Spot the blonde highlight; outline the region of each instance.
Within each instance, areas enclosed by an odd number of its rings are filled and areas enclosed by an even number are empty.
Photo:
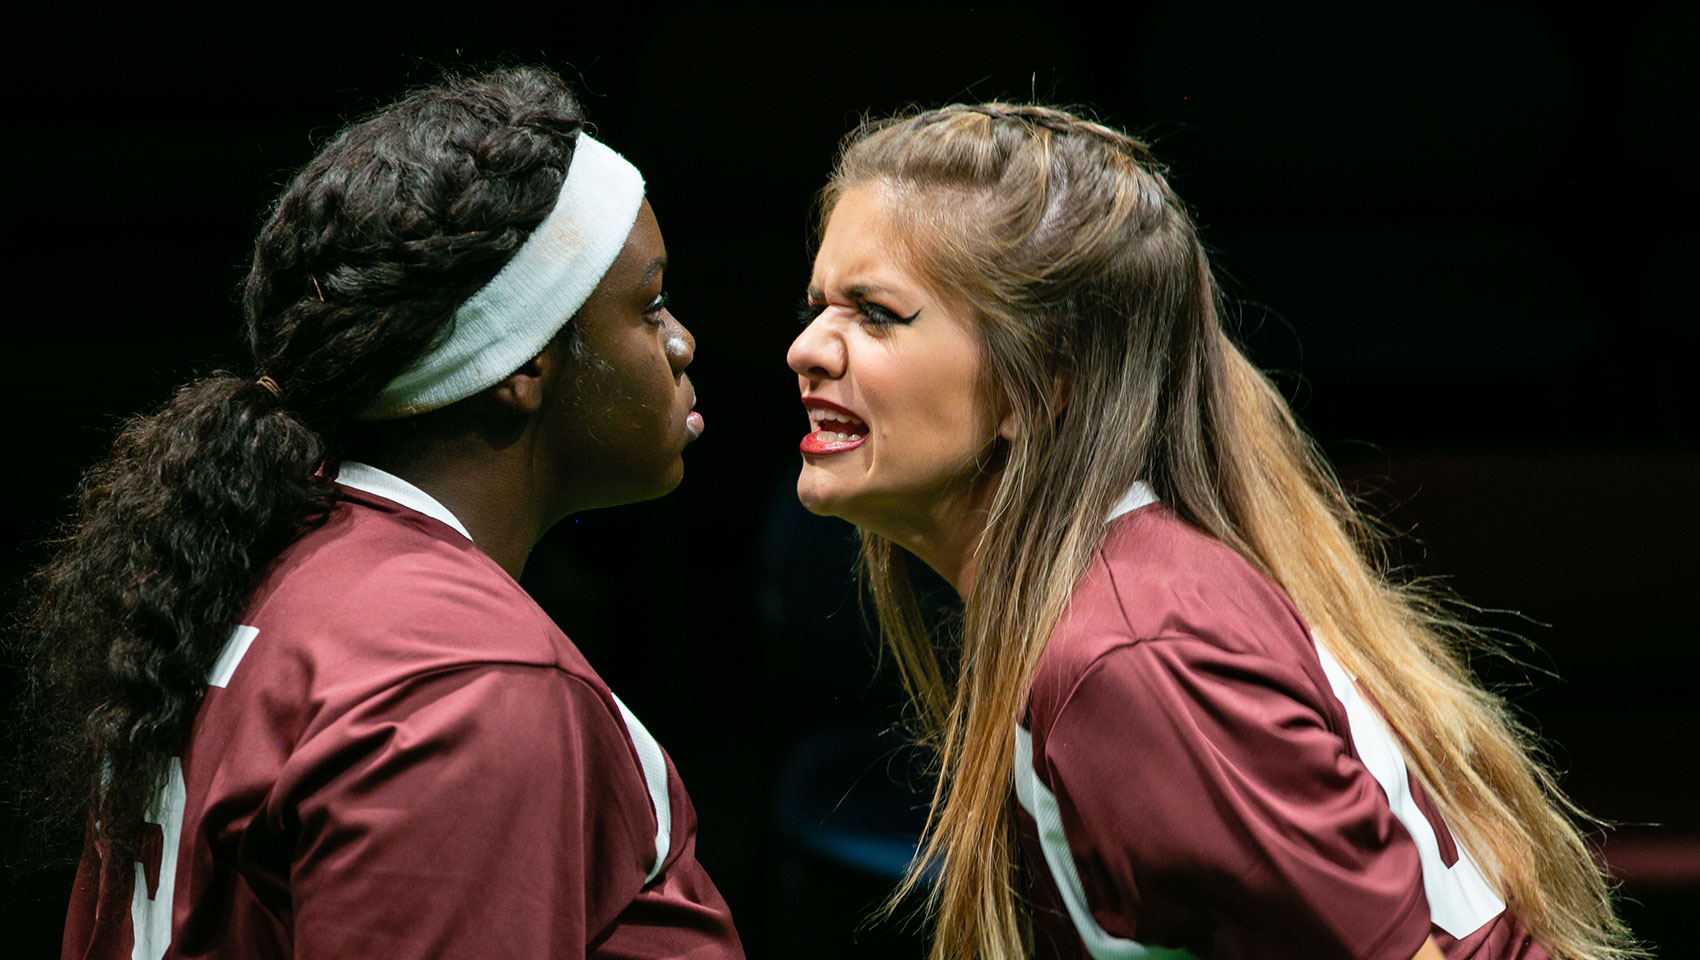
[[[939,770],[920,851],[890,904],[895,905],[937,873],[927,901],[934,914],[933,960],[1025,957],[1029,932],[1014,885],[1018,867],[1010,796],[1016,731],[1039,658],[1103,536],[1103,517],[1134,480],[1143,479],[1183,518],[1231,547],[1286,589],[1318,637],[1379,704],[1443,816],[1536,936],[1557,956],[1591,960],[1644,956],[1614,913],[1610,892],[1573,820],[1582,817],[1536,758],[1535,742],[1501,700],[1474,681],[1461,651],[1481,639],[1434,592],[1386,575],[1379,530],[1359,511],[1298,425],[1283,397],[1222,331],[1214,279],[1190,218],[1145,145],[1110,128],[1054,108],[991,103],[953,106],[865,124],[849,136],[819,208],[823,225],[845,190],[881,184],[901,194],[917,267],[976,316],[988,376],[1023,428],[1004,453],[972,584],[963,600],[956,662],[942,666],[909,585],[900,547],[864,530],[861,577]],[[1057,403],[1058,376],[1067,380],[1067,402]]]

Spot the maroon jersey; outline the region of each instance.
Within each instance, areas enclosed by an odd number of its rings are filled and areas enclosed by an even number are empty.
[[[695,814],[671,762],[560,630],[499,566],[476,548],[452,515],[422,491],[384,472],[350,462],[338,477],[348,494],[324,523],[291,545],[270,568],[212,673],[188,744],[155,806],[156,842],[141,863],[115,863],[93,844],[84,850],[62,945],[64,958],[131,958],[743,957],[726,905],[694,856]]]
[[[1411,958],[1431,934],[1449,960],[1546,959],[1447,828],[1405,763],[1391,733],[1326,648],[1316,643],[1286,594],[1233,551],[1180,520],[1140,485],[1124,500],[1037,668],[1026,719],[1017,730],[1016,789],[1022,856],[1041,954],[1062,958]]]

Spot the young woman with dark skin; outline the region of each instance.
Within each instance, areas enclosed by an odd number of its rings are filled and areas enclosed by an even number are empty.
[[[479,547],[517,580],[532,549],[548,529],[575,512],[656,498],[674,489],[683,479],[683,449],[703,430],[700,414],[694,416],[695,394],[685,370],[694,356],[695,338],[667,309],[662,291],[667,252],[653,211],[646,199],[621,253],[573,319],[578,350],[558,339],[516,372],[490,388],[483,400],[367,427],[349,456],[402,476],[434,496],[463,522]]]
[[[47,732],[34,758],[50,812],[88,824],[63,944],[64,957],[743,956],[727,907],[695,856],[695,813],[664,751],[516,581],[541,535],[570,513],[665,495],[683,479],[683,451],[704,429],[688,374],[696,342],[666,306],[666,247],[636,168],[585,133],[579,103],[551,72],[519,67],[423,89],[342,130],[285,190],[258,237],[244,293],[253,374],[216,374],[183,387],[162,409],[126,423],[110,458],[87,473],[67,535],[38,575],[26,633],[33,648],[34,712]]]

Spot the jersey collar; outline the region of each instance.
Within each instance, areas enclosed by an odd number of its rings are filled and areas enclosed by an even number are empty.
[[[470,541],[472,537],[458,519],[440,502],[421,489],[396,475],[359,461],[343,460],[334,481],[345,486],[386,499],[442,522],[455,530]]]
[[[1148,484],[1143,481],[1135,481],[1121,499],[1113,506],[1105,520],[1106,524],[1123,515],[1134,511],[1148,505],[1158,502],[1158,498]]]

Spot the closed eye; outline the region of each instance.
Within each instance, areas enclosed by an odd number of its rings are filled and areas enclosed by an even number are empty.
[[[857,305],[869,323],[880,326],[896,324],[910,324],[919,316],[920,310],[907,317],[903,317],[888,309],[876,303],[861,301]]]
[[[814,321],[828,306],[824,303],[812,303],[805,297],[797,306],[797,316],[801,325],[806,326]]]
[[[885,326],[912,323],[919,315],[921,309],[906,317],[898,315],[895,311],[870,301],[858,300],[856,304],[858,310],[869,324],[877,326]],[[800,324],[806,326],[820,316],[828,307],[827,303],[815,303],[806,298],[797,305],[797,316]]]

